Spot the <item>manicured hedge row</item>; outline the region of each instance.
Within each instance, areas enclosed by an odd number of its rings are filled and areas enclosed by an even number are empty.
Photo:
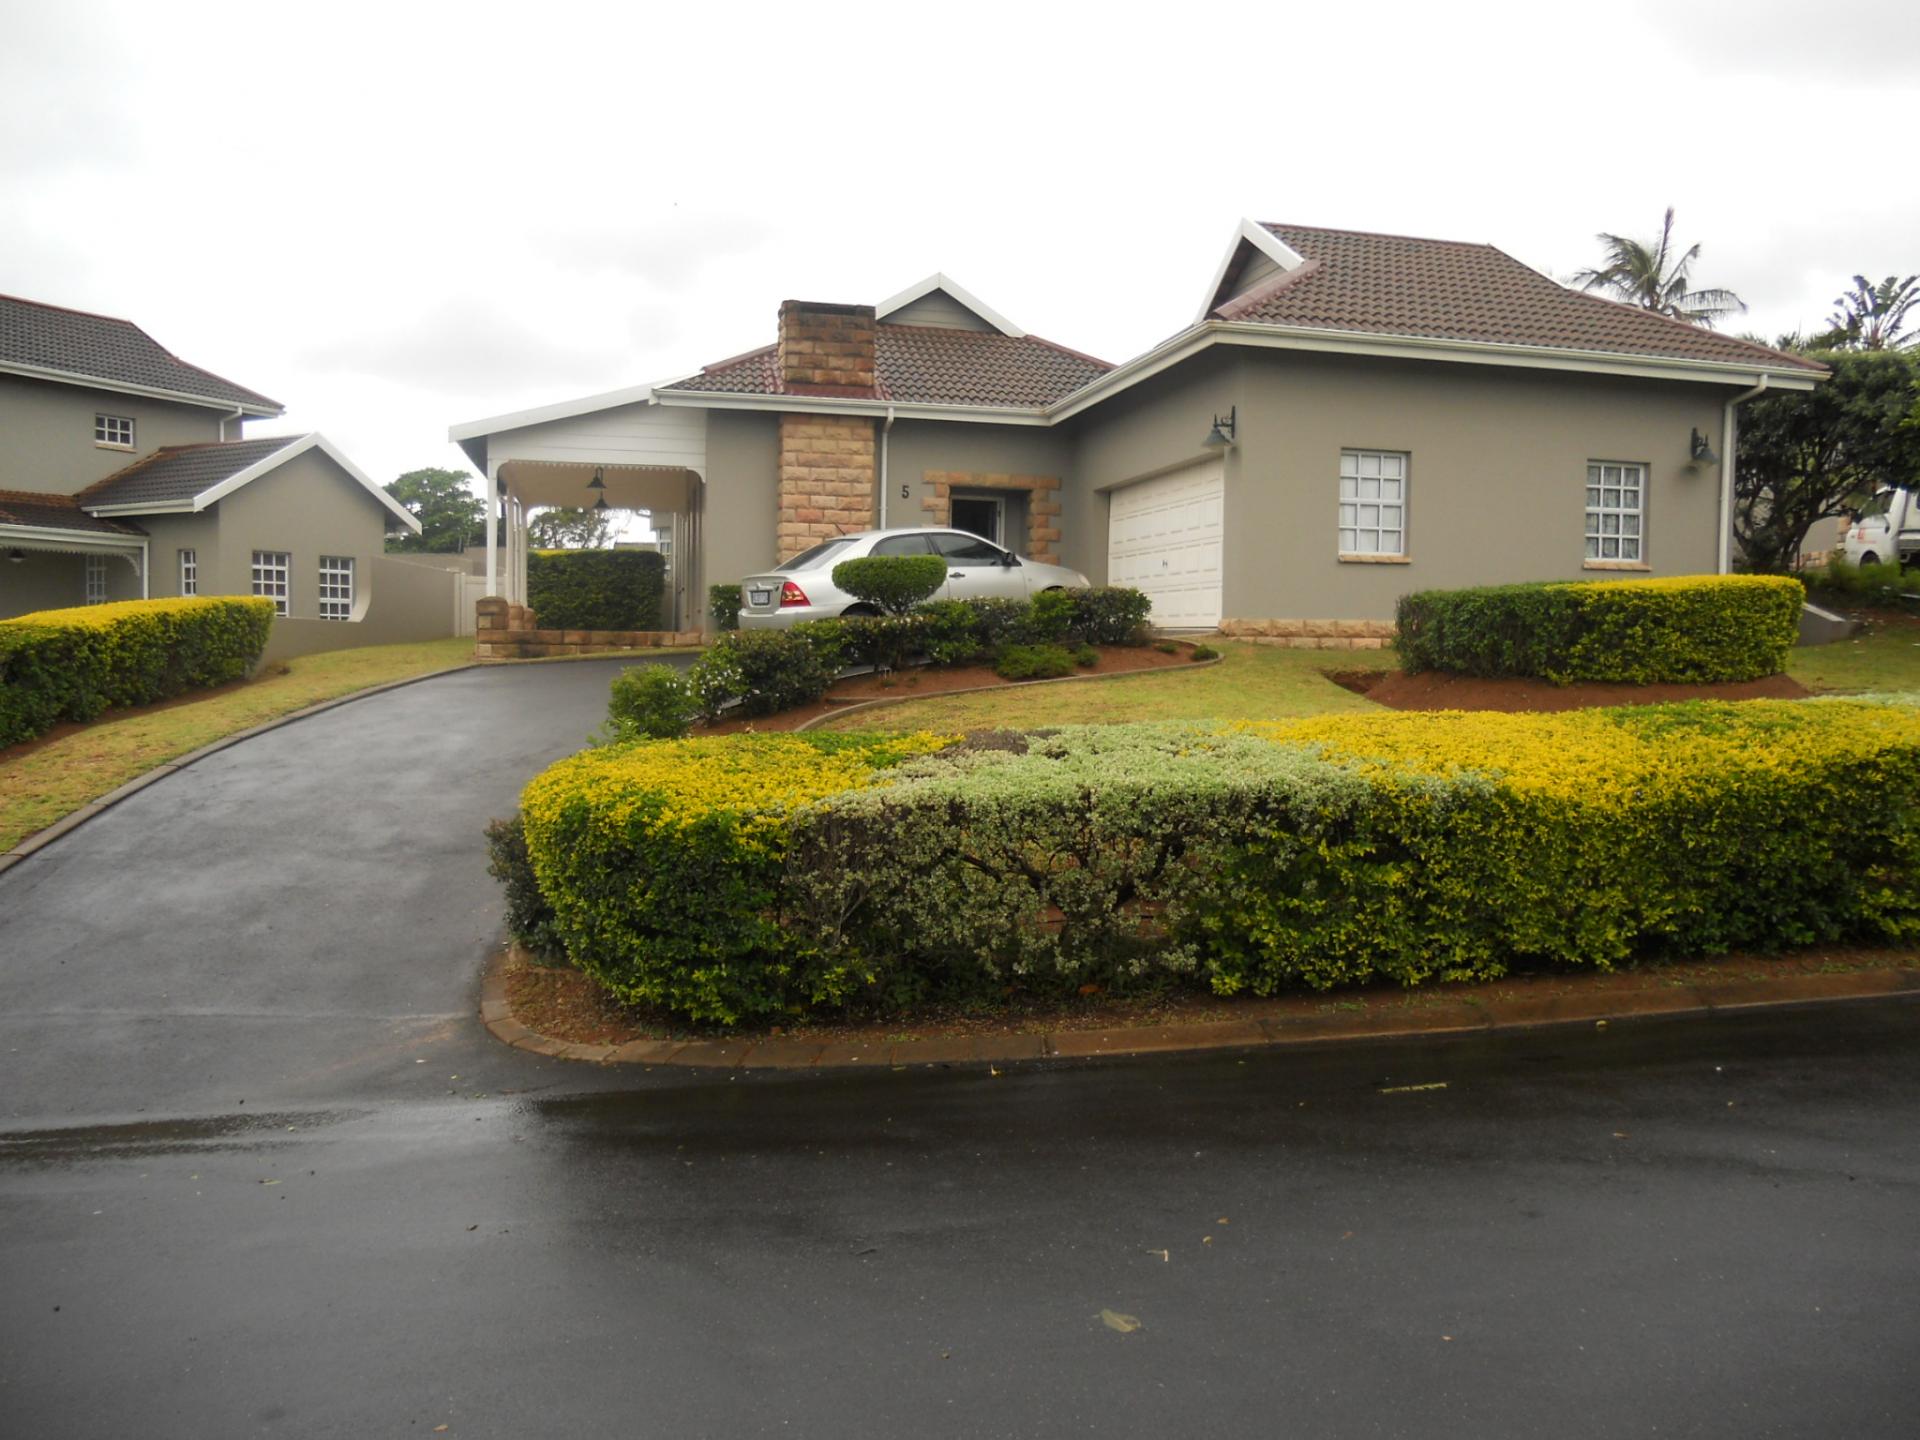
[[[1536,584],[1419,592],[1401,597],[1397,610],[1398,651],[1405,670],[1436,669],[1483,677],[1538,676],[1557,682],[1695,683],[1747,680],[1781,672],[1796,637],[1804,589],[1794,578],[1765,576],[1704,576],[1625,581]]]
[[[577,551],[534,551],[527,556],[528,603],[544,629],[653,630],[662,627],[665,558],[656,552],[625,550],[581,550]]]
[[[34,613],[0,622],[0,746],[38,736],[62,721],[90,719],[107,709],[142,704],[245,677],[256,665],[268,639],[274,612],[272,600],[211,597],[123,602]]]
[[[1687,955],[1852,939],[1904,941],[1920,935],[1920,712],[1905,706],[1826,701],[1691,705],[1549,715],[1369,714],[1249,727],[1116,726],[980,737],[948,747],[935,737],[749,736],[606,747],[562,762],[534,780],[523,797],[527,850],[559,944],[615,995],[723,1024],[855,1002],[881,1009],[931,996],[995,1003],[1008,993],[1203,983],[1218,993],[1494,976],[1526,963],[1606,968],[1638,955]]]

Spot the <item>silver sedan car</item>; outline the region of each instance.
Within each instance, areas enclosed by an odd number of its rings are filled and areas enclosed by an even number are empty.
[[[1072,569],[1020,557],[976,535],[951,529],[921,528],[859,532],[826,540],[767,572],[743,580],[740,624],[743,629],[783,628],[808,620],[878,612],[835,586],[831,578],[834,567],[847,560],[868,556],[939,555],[947,562],[947,580],[933,599],[1003,598],[1023,601],[1046,590],[1088,586],[1087,577]]]

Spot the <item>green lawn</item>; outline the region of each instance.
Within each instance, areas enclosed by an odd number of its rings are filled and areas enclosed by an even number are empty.
[[[1280,718],[1372,708],[1371,702],[1326,680],[1327,670],[1392,668],[1396,661],[1391,651],[1357,652],[1299,651],[1217,640],[1225,658],[1220,665],[1183,672],[1159,671],[1081,684],[1061,684],[908,702],[846,715],[822,728],[875,731],[960,731],[996,727],[1025,728],[1039,725],[1143,720]],[[1920,691],[1920,626],[1896,622],[1875,627],[1858,639],[1825,646],[1795,648],[1787,672],[1810,689],[1823,692]]]
[[[1863,636],[1827,645],[1795,648],[1789,659],[1787,673],[1812,690],[1844,693],[1920,691],[1920,627],[1902,617],[1874,623]]]
[[[248,683],[200,699],[112,715],[73,733],[38,745],[19,747],[10,758],[0,759],[0,851],[158,765],[222,737],[317,703],[390,681],[436,672],[470,662],[474,643],[470,636],[428,642],[352,649],[295,658]]]
[[[932,730],[937,732],[1126,720],[1237,719],[1276,718],[1374,708],[1370,702],[1324,678],[1329,669],[1385,668],[1393,663],[1391,652],[1338,652],[1293,650],[1218,640],[1222,663],[1185,670],[1159,670],[1109,679],[944,697],[873,709],[842,717],[826,728],[872,731]]]

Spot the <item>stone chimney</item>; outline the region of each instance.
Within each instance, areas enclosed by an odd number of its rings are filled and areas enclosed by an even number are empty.
[[[778,359],[783,386],[787,393],[869,398],[876,393],[875,307],[789,300],[782,303],[779,313]]]

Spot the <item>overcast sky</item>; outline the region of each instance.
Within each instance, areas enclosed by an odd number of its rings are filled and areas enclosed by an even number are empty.
[[[1920,71],[1920,7],[1911,0],[1573,5],[1006,5],[487,5],[0,2],[0,291],[132,318],[181,357],[283,400],[287,418],[248,433],[323,431],[377,479],[465,459],[444,437],[449,423],[665,378],[770,341],[782,298],[873,303],[940,269],[1029,331],[1119,362],[1187,324],[1240,216],[1490,242],[1558,278],[1596,259],[1595,231],[1652,234],[1671,202],[1684,240],[1705,246],[1697,281],[1736,289],[1752,307],[1725,327],[1771,334],[1821,322],[1851,275],[1920,271],[1920,192],[1909,176]]]

